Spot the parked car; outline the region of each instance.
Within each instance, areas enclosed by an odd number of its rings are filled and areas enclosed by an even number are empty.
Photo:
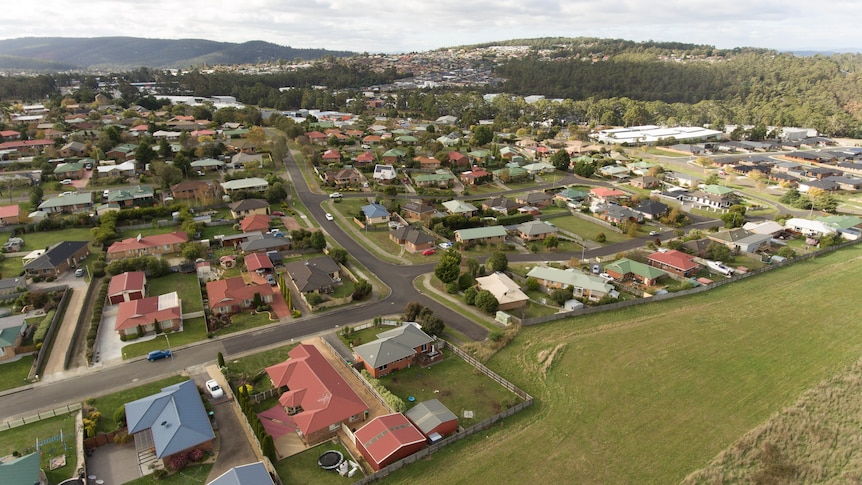
[[[205,384],[207,390],[213,399],[217,399],[224,396],[224,391],[219,385],[216,380],[208,380]]]
[[[343,195],[339,193],[341,192],[334,192],[330,194],[329,193],[329,198],[334,199],[343,197],[341,196]]]
[[[432,248],[430,248],[423,251],[422,250],[422,255],[425,256],[429,256],[435,254],[435,250]]]
[[[613,281],[614,279],[612,276],[607,273],[600,273],[599,276],[607,281]]]
[[[91,163],[86,163],[85,165],[85,169],[89,171],[93,169],[93,164]]]
[[[62,185],[72,185],[72,180],[70,179],[63,179],[61,182]]]
[[[661,234],[657,231],[654,230],[649,232],[649,236],[658,236]]]
[[[152,362],[158,360],[166,358],[171,356],[171,350],[156,350],[148,353],[147,360]]]
[[[276,281],[271,273],[266,275],[266,280],[269,285],[272,286],[276,286]]]
[[[278,217],[285,216],[285,213],[281,211],[272,211],[271,215],[276,216],[280,216]]]
[[[438,247],[442,249],[448,249],[454,246],[453,245],[453,244],[454,243],[446,241],[448,242],[445,242],[438,244]]]
[[[83,277],[85,273],[85,270],[82,268],[77,268],[74,273],[76,277]]]
[[[334,221],[334,218],[331,213],[326,213],[325,216],[326,220],[329,221]]]

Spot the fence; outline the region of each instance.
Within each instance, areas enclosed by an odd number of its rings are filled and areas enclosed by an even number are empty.
[[[89,325],[87,323],[88,319],[92,319],[91,313],[86,311],[81,311],[76,324],[70,344],[70,349],[64,361],[64,369],[68,370],[72,361],[79,353],[79,345],[82,340],[82,332],[86,333],[89,329]],[[94,295],[101,287],[103,278],[93,278],[87,287],[82,309],[92,308],[88,304],[93,301]]]
[[[387,409],[391,412],[394,412],[386,401],[368,381],[354,368],[348,364],[348,368],[363,386],[367,388],[378,401]],[[335,350],[325,338],[317,339],[326,346],[333,355],[340,356],[339,352]]]
[[[278,389],[273,388],[253,395],[249,396],[249,400],[257,404],[265,400],[278,395]]]
[[[593,216],[584,214],[579,211],[573,210],[571,212],[574,216],[590,222],[607,228],[611,230],[620,233],[624,232],[620,228],[608,222]]]
[[[61,415],[68,414],[80,410],[82,407],[81,403],[74,403],[59,408],[55,408],[50,410],[37,413],[34,415],[13,420],[9,420],[0,424],[0,431],[11,429]]]
[[[45,365],[50,354],[49,349],[51,349],[57,329],[62,322],[68,302],[70,298],[71,292],[67,286],[63,285],[62,287],[54,287],[49,290],[42,291],[52,291],[56,288],[63,288],[64,292],[58,305],[57,310],[47,332],[41,348],[39,350],[34,365],[31,369],[29,378],[33,378],[42,373]]]
[[[770,271],[779,268],[818,257],[858,243],[862,240],[856,240],[825,248],[819,251],[798,256],[780,263],[776,263],[742,274],[737,273],[731,277],[716,281],[710,284],[676,292],[655,295],[651,297],[632,300],[621,301],[609,304],[592,307],[584,307],[570,311],[543,316],[521,319],[513,316],[512,320],[524,326],[540,324],[565,318],[616,310],[633,306],[682,297],[699,293]]]
[[[364,485],[384,478],[405,466],[427,457],[438,451],[444,447],[477,433],[488,429],[501,420],[509,417],[532,405],[534,401],[533,397],[504,379],[467,354],[453,345],[448,344],[449,348],[457,355],[472,365],[478,370],[525,400],[483,421],[450,436],[396,462],[379,470],[375,473],[357,481],[352,485]]]

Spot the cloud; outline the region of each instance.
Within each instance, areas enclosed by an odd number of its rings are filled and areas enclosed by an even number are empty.
[[[406,52],[488,41],[551,36],[621,38],[639,41],[656,40],[715,45],[722,48],[749,46],[783,49],[822,49],[854,46],[857,42],[855,19],[862,17],[862,2],[838,1],[827,5],[798,0],[726,1],[721,3],[686,0],[647,2],[640,0],[536,0],[532,1],[500,0],[414,2],[386,0],[310,0],[306,1],[258,0],[217,3],[192,0],[180,3],[173,0],[79,0],[71,6],[66,0],[45,0],[35,3],[17,2],[4,6],[4,22],[8,27],[0,33],[1,37],[48,36],[92,37],[122,35],[156,38],[199,38],[235,42],[263,40],[289,46],[375,52]]]

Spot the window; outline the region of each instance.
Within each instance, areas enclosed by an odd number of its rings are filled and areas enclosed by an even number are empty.
[[[388,366],[388,364],[385,364],[377,368],[377,370],[386,370]]]

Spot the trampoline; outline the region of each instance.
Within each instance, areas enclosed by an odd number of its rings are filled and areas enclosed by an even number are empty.
[[[322,469],[327,470],[333,470],[337,468],[344,460],[343,455],[339,451],[333,450],[329,450],[320,455],[318,460],[318,464]]]

